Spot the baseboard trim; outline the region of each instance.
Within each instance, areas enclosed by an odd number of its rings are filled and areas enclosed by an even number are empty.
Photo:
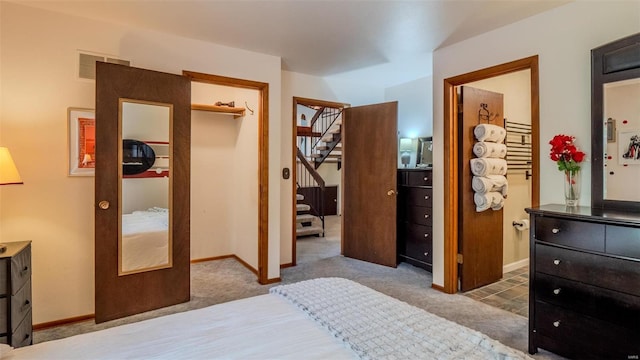
[[[529,258],[526,258],[503,266],[503,273],[506,273],[514,270],[524,266],[528,266],[529,264]]]
[[[446,293],[445,288],[442,286],[434,284],[432,284],[431,287],[435,290],[445,293]]]
[[[231,258],[232,258],[236,255],[221,255],[223,256],[210,257],[206,258],[194,259],[190,261],[191,264],[203,262],[213,261],[217,260],[221,260]]]
[[[281,278],[279,277],[271,279],[267,279],[267,281],[260,284],[265,285],[272,284],[281,282]]]
[[[47,329],[64,325],[67,325],[94,319],[96,315],[92,314],[80,316],[70,318],[62,319],[44,323],[36,324],[33,325],[33,330],[35,331]]]
[[[242,264],[245,267],[252,272],[253,272],[257,277],[258,273],[257,269],[255,269],[250,265],[246,262],[238,257],[236,254],[230,256],[232,257]]]

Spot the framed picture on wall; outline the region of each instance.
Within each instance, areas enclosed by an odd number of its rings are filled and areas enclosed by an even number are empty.
[[[635,130],[633,131],[619,132],[618,137],[618,156],[619,164],[624,165],[640,165],[640,130]]]
[[[69,176],[95,176],[95,113],[94,109],[76,108],[69,107],[68,110],[68,144],[69,166]]]

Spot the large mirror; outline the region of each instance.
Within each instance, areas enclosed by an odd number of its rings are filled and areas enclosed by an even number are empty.
[[[637,186],[637,180],[640,175],[640,34],[638,33],[592,50],[592,149],[593,153],[592,184],[592,206],[598,208],[640,211],[640,192]]]
[[[120,169],[119,179],[120,183],[120,203],[119,216],[120,220],[119,247],[119,275],[124,275],[165,268],[172,267],[171,209],[171,152],[173,105],[168,104],[144,102],[128,99],[120,99],[120,127],[119,140],[122,145],[119,149]]]

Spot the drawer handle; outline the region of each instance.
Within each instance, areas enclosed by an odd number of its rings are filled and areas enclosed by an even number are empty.
[[[560,231],[560,229],[556,228],[554,228],[551,230],[553,234],[558,234]]]
[[[428,256],[428,254],[430,253],[426,252],[425,251],[424,256]]]
[[[556,295],[560,294],[561,290],[561,288],[556,288],[558,289],[555,289],[554,288],[553,293]]]
[[[427,195],[423,197],[425,198],[423,199],[428,200],[429,198],[429,196]]]
[[[558,327],[560,326],[560,320],[556,321],[554,321],[553,324],[553,326],[557,328]]]
[[[21,308],[22,312],[23,311],[27,308],[29,307],[30,303],[31,302],[27,299]]]
[[[558,265],[562,262],[558,259],[554,259],[556,260],[553,260],[554,265]]]
[[[423,179],[424,181],[428,181],[428,177],[424,177]]]
[[[25,276],[23,275],[28,272],[29,268],[28,266],[25,266],[21,272],[20,273],[21,276]]]
[[[427,219],[431,216],[429,214],[425,214],[424,217],[426,219]]]
[[[426,232],[424,235],[425,238],[428,238],[429,236],[428,232],[427,234]]]

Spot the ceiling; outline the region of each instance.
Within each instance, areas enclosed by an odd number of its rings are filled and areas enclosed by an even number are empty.
[[[566,0],[501,0],[367,1],[262,0],[258,1],[187,0],[148,1],[142,0],[117,1],[113,0],[70,1],[48,0],[15,0],[17,3],[94,19],[131,25],[228,46],[281,57],[283,70],[319,76],[326,76],[398,61],[431,53],[435,49],[466,39],[570,2]]]

